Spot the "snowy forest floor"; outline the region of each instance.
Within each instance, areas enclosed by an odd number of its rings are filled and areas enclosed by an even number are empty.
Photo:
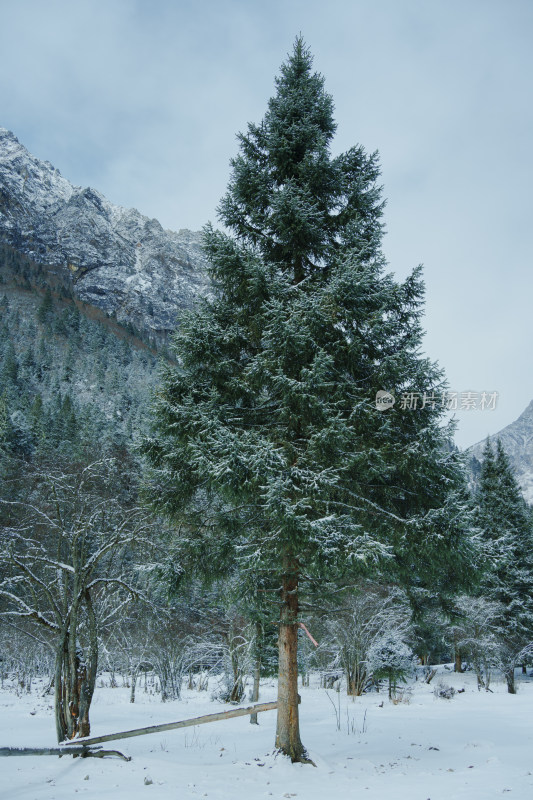
[[[109,743],[106,747],[115,748],[132,757],[132,761],[47,756],[3,758],[1,762],[0,797],[9,800],[66,800],[76,793],[85,798],[124,800],[209,797],[224,800],[295,797],[311,800],[358,797],[367,800],[467,800],[488,800],[506,795],[517,800],[533,798],[533,679],[519,676],[517,696],[508,695],[503,681],[493,680],[491,693],[477,691],[474,673],[458,675],[441,667],[430,685],[420,681],[410,685],[408,701],[391,704],[385,692],[367,694],[354,701],[345,694],[312,686],[301,688],[301,737],[317,767],[295,764],[273,753],[276,711],[259,714],[259,726],[250,725],[247,717]],[[129,704],[129,689],[101,687],[99,679],[91,712],[92,736],[219,712],[226,707],[211,700],[210,693],[184,690],[182,700],[166,703],[138,688],[136,704]],[[17,696],[12,690],[0,689],[0,746],[55,746],[52,698],[34,683],[33,693]],[[434,697],[434,689],[441,682],[465,691],[448,700]],[[275,700],[275,681],[263,682],[260,702]]]

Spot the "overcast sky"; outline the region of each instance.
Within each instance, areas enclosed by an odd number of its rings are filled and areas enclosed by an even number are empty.
[[[166,228],[199,230],[208,220],[216,221],[216,207],[229,178],[229,160],[237,151],[235,134],[250,121],[259,122],[274,91],[274,78],[301,31],[334,99],[338,129],[333,151],[340,152],[356,144],[380,152],[388,231],[384,246],[390,270],[403,279],[416,264],[423,263],[426,284],[425,351],[445,369],[451,391],[499,392],[496,410],[459,411],[457,443],[464,448],[514,421],[533,398],[531,335],[533,226],[532,217],[533,1],[525,0],[263,0],[0,0],[0,126],[10,128],[33,154],[54,164],[73,184],[97,188],[112,201],[159,219]]]

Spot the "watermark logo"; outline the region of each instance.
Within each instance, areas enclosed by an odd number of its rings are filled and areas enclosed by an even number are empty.
[[[394,405],[395,401],[394,397],[391,393],[384,390],[379,390],[376,394],[375,402],[376,404],[376,408],[380,411],[384,411],[390,408]]]
[[[405,392],[401,394],[397,406],[401,410],[422,410],[428,407],[432,409],[439,408],[449,411],[495,410],[499,395],[497,391],[488,392],[462,391],[464,392],[447,391],[440,393],[433,392]],[[394,406],[396,399],[389,391],[379,390],[376,394],[375,403],[378,410],[383,411]]]

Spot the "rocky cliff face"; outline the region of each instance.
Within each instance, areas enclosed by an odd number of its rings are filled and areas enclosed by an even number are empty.
[[[491,437],[494,442],[499,439],[515,470],[515,474],[523,492],[525,498],[528,503],[533,503],[533,400],[516,421],[507,426],[503,430]],[[482,454],[485,443],[484,441],[471,447],[468,452],[480,461],[482,460]]]
[[[206,262],[200,247],[201,234],[185,230],[175,232],[164,230],[157,220],[144,217],[136,210],[116,206],[94,189],[75,187],[48,162],[43,162],[31,155],[10,131],[0,127],[0,241],[13,247],[44,267],[59,271],[78,298],[160,339],[164,339],[176,326],[176,319],[181,309],[190,307],[195,298],[207,292]]]

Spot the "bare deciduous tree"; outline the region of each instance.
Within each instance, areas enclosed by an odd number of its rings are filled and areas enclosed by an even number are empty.
[[[372,669],[369,663],[369,652],[372,646],[393,630],[400,636],[407,636],[410,623],[410,612],[404,596],[399,589],[368,585],[364,585],[357,593],[347,595],[340,607],[330,615],[330,620],[326,624],[326,633],[327,639],[321,649],[330,652],[328,669],[335,674],[344,673],[346,677],[347,693],[354,696],[360,696],[372,682]]]
[[[49,473],[37,476],[31,495],[25,503],[0,500],[12,523],[3,529],[0,553],[0,562],[3,566],[0,595],[3,600],[2,615],[14,622],[23,622],[43,632],[55,647],[55,716],[58,741],[90,734],[89,711],[95,685],[98,661],[98,621],[95,606],[104,595],[115,594],[113,614],[136,592],[130,580],[132,571],[124,557],[126,550],[146,539],[147,514],[138,508],[123,508],[107,491],[109,471],[114,467],[110,459],[93,463],[68,473]]]

